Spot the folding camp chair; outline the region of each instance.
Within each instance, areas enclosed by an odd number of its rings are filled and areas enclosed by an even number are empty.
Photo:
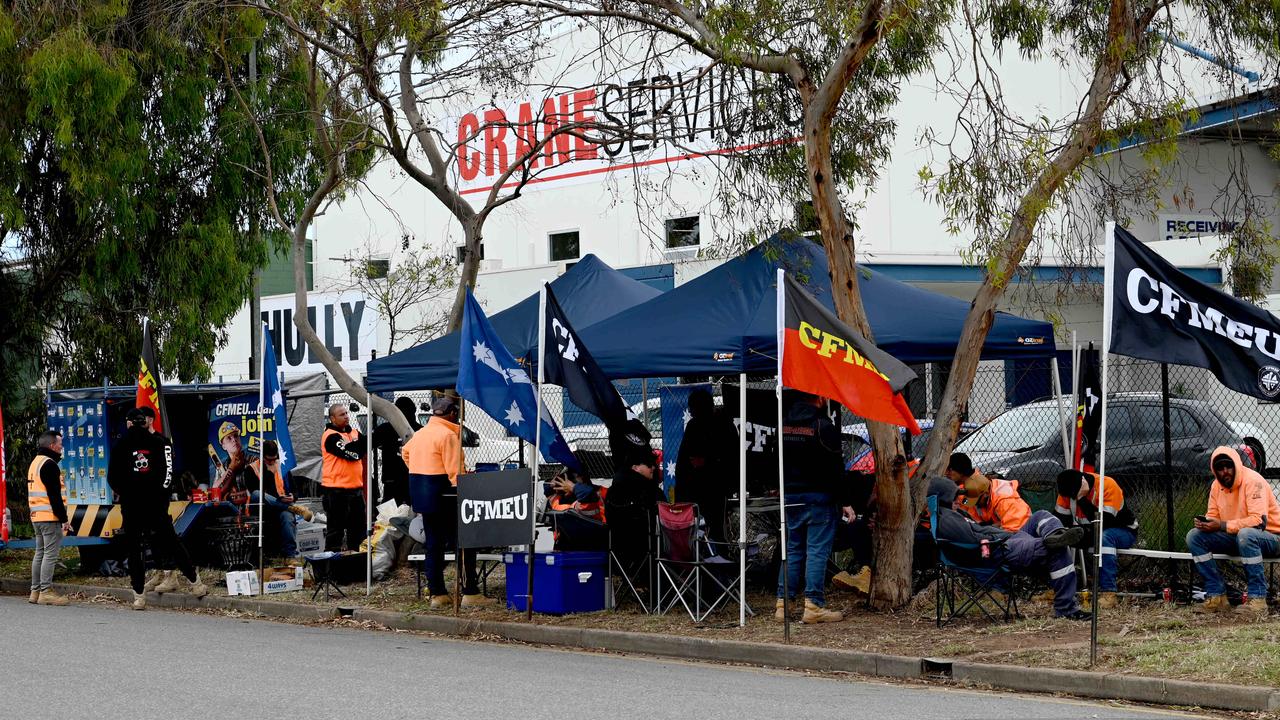
[[[655,586],[655,569],[653,561],[653,539],[651,515],[647,507],[639,506],[612,507],[608,514],[609,594],[608,599],[610,609],[616,609],[629,600],[634,600],[644,614],[651,613],[654,607],[652,590]],[[644,537],[642,545],[635,541],[640,537]]]
[[[940,628],[975,608],[990,621],[1008,621],[1019,616],[1016,599],[1016,575],[1002,563],[962,561],[968,555],[981,551],[978,544],[952,542],[937,536],[939,524],[937,497],[932,495],[927,498],[930,515],[930,530],[938,549],[937,584],[935,594],[936,624]],[[997,541],[987,546],[994,549],[1001,546],[1004,541]]]
[[[692,503],[659,503],[657,519],[658,538],[657,571],[657,595],[654,601],[656,613],[664,614],[680,603],[694,622],[701,622],[713,612],[739,599],[738,586],[740,575],[740,566],[727,557],[728,544],[709,541],[703,531],[697,506]],[[754,614],[748,606],[747,612]]]

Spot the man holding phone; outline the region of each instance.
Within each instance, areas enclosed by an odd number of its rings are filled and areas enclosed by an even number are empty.
[[[1236,450],[1228,447],[1218,447],[1212,453],[1211,467],[1214,477],[1205,515],[1196,516],[1194,529],[1188,532],[1186,541],[1197,570],[1204,580],[1205,602],[1196,608],[1197,612],[1219,612],[1231,610],[1213,554],[1222,553],[1241,556],[1248,582],[1248,601],[1236,611],[1261,617],[1267,614],[1267,584],[1262,561],[1264,557],[1280,557],[1280,506],[1268,482],[1257,472],[1244,466]]]

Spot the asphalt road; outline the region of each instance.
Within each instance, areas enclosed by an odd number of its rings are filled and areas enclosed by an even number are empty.
[[[134,612],[117,605],[80,604],[62,608],[29,605],[24,597],[0,596],[0,718],[108,718],[126,720],[185,718],[362,718],[385,720],[404,718],[503,718],[571,720],[606,718],[679,718],[683,720],[744,720],[748,718],[825,718],[1027,720],[1173,717],[1172,713],[999,693],[925,688],[741,668],[438,639],[409,634],[286,624],[158,610]]]

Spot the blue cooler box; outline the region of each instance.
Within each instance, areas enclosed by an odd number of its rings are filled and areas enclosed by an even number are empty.
[[[534,577],[534,612],[550,614],[560,614],[601,611],[605,606],[607,552],[572,551],[568,552],[536,553]],[[504,553],[507,607],[520,611],[526,610],[527,576],[526,569],[527,553]]]

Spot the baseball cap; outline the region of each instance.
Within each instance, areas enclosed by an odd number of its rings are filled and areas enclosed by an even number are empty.
[[[450,396],[441,394],[435,397],[432,402],[432,411],[433,415],[440,416],[447,415],[457,409],[457,400]]]

